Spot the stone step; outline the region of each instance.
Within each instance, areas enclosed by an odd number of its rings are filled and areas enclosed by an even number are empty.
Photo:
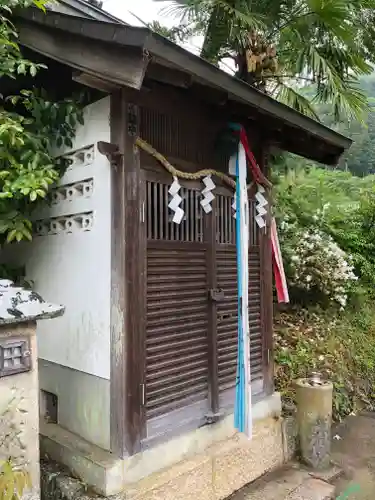
[[[328,483],[319,479],[310,477],[303,482],[299,487],[290,493],[285,497],[285,500],[332,500],[334,497],[335,487]]]
[[[335,486],[329,482],[335,479],[340,475],[341,471],[338,467],[333,467],[329,470],[321,473],[313,473],[297,465],[290,465],[278,471],[273,472],[256,481],[231,497],[231,500],[330,500],[335,498]]]

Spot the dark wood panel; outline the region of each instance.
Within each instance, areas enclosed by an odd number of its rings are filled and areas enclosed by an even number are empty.
[[[188,161],[194,163],[196,167],[202,168],[204,166],[219,169],[227,169],[228,159],[218,153],[216,145],[217,135],[225,124],[217,120],[213,121],[211,116],[203,106],[199,107],[195,105],[187,106],[178,98],[179,104],[173,105],[173,89],[171,89],[171,95],[166,97],[164,107],[158,106],[145,100],[141,108],[141,137],[155,147],[159,152],[168,157]],[[176,114],[176,106],[181,111]]]
[[[146,363],[146,406],[147,420],[166,414],[176,409],[208,397],[208,354],[207,339],[208,317],[206,249],[202,244],[200,249],[174,249],[166,240],[163,250],[149,246],[147,253],[147,308]]]
[[[236,249],[234,245],[230,251],[226,250],[222,251],[219,246],[217,254],[218,286],[224,290],[225,300],[218,304],[218,328],[219,384],[220,392],[235,386],[236,378],[238,336],[237,332],[238,324],[238,318],[236,256]],[[250,357],[251,371],[251,377],[252,381],[263,378],[263,364],[262,339],[260,289],[260,271],[259,248],[258,251],[249,253],[249,300]]]

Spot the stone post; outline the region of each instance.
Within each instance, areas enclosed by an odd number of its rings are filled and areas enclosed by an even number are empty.
[[[64,313],[64,308],[47,303],[36,293],[14,286],[10,280],[0,280],[0,488],[5,489],[24,485],[22,496],[23,500],[40,500],[39,434],[39,401],[37,359],[36,324],[37,320],[59,316]]]
[[[323,469],[328,467],[330,463],[331,433],[332,411],[332,398],[333,388],[332,383],[321,380],[319,376],[297,380],[296,385],[297,414],[298,434],[301,458],[304,463],[314,469]]]

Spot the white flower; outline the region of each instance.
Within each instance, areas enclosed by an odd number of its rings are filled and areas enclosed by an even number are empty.
[[[297,233],[297,243],[293,253],[289,258],[292,265],[294,280],[294,284],[302,289],[309,290],[312,288],[312,283],[330,300],[338,303],[342,308],[346,306],[347,302],[347,293],[349,282],[354,281],[358,278],[354,275],[354,270],[349,258],[341,248],[336,244],[332,238],[319,229],[315,229]]]

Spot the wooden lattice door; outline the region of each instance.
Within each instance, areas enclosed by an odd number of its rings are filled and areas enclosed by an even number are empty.
[[[179,192],[184,199],[185,219],[179,224],[173,224],[171,214],[168,208],[170,177],[159,179],[149,174],[146,188],[147,262],[147,307],[146,330],[146,418],[148,422],[153,421],[157,428],[150,423],[149,434],[155,432],[165,424],[173,420],[177,422],[188,417],[183,408],[187,409],[192,418],[197,415],[204,417],[208,410],[208,368],[207,364],[208,350],[207,334],[208,329],[207,270],[207,245],[205,241],[203,212],[200,205],[200,185],[190,184]]]
[[[204,424],[210,412],[233,407],[236,378],[237,338],[237,288],[235,230],[235,220],[232,213],[233,193],[221,187],[216,188],[212,214],[206,215],[200,205],[202,185],[199,181],[185,183],[179,193],[182,197],[185,216],[181,224],[174,224],[168,208],[170,177],[146,171],[146,211],[145,216],[147,239],[146,329],[145,384],[145,406],[148,436],[164,432],[167,426],[174,427],[181,422],[200,421]],[[260,254],[258,231],[252,223],[250,232],[249,275],[249,299],[251,347],[251,366],[253,393],[260,393],[263,389],[263,357],[261,315]],[[250,219],[254,220],[254,204],[250,203],[251,210]]]

